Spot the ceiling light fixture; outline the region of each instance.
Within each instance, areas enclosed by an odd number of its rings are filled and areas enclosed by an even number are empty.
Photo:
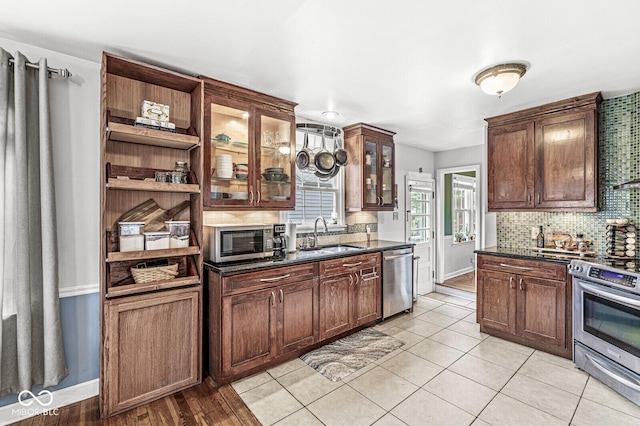
[[[487,94],[500,96],[505,93],[513,89],[517,84],[520,78],[526,73],[527,69],[526,65],[519,63],[507,63],[490,67],[478,73],[474,79],[476,84]]]
[[[332,119],[337,117],[339,114],[338,112],[334,111],[325,111],[321,113],[323,114],[322,115],[328,119]]]

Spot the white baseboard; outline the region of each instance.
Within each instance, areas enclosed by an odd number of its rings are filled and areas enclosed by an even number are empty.
[[[471,266],[466,268],[456,271],[444,275],[444,281],[448,280],[449,279],[454,278],[458,276],[463,275],[467,273],[472,272],[475,270],[475,266]]]
[[[476,293],[457,289],[440,285],[436,285],[435,290],[436,292],[465,299],[472,301],[476,301]]]
[[[48,415],[59,415],[57,410],[62,407],[93,397],[99,394],[99,379],[88,381],[52,392],[52,401],[51,405],[45,407],[35,401],[28,407],[24,406],[17,402],[13,404],[0,407],[0,425],[7,425],[41,414],[46,411]]]

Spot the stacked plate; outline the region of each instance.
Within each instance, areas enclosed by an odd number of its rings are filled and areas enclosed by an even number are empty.
[[[233,174],[233,167],[232,156],[225,154],[215,155],[216,165],[216,172],[218,177],[223,178],[231,178]]]

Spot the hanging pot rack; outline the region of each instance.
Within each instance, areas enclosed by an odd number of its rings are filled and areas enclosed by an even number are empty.
[[[344,142],[342,129],[337,127],[322,124],[308,123],[299,123],[295,125],[297,131],[305,132],[305,136],[309,135],[309,134],[326,138],[330,138],[335,141],[333,155],[338,151],[344,150]],[[325,181],[334,177],[337,173],[338,167],[345,166],[348,162],[348,158],[341,164],[336,166],[336,171],[326,176],[321,177],[316,173],[317,169],[313,161],[309,162],[307,166],[303,168],[298,168],[301,172],[306,173],[315,174],[320,180]],[[321,151],[321,147],[314,146],[306,148],[312,153],[312,158]]]

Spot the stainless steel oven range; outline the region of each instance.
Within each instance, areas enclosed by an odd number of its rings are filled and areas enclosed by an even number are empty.
[[[618,268],[613,266],[576,260],[572,260],[568,270],[573,276],[573,360],[577,367],[593,376],[636,404],[640,406],[640,275],[633,261],[627,265],[631,270]]]

